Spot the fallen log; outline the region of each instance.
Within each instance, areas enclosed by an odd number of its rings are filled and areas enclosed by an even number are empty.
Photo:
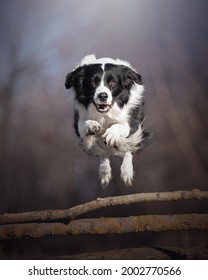
[[[92,234],[118,234],[149,231],[156,232],[164,231],[193,230],[208,230],[208,214],[180,214],[176,215],[152,215],[136,216],[113,218],[102,218],[80,219],[72,221],[68,224],[60,223],[30,223],[18,224],[0,225],[0,240],[27,238],[37,238],[52,235],[69,235]]]
[[[156,247],[152,248],[146,247],[141,247],[139,248],[130,248],[118,250],[115,250],[99,252],[79,253],[79,254],[59,256],[55,256],[54,259],[65,260],[193,260],[191,259],[198,260],[203,260],[208,259],[208,248],[198,247],[189,248],[173,247]]]

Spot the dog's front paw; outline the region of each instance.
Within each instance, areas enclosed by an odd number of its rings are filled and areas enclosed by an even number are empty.
[[[92,120],[89,120],[85,122],[86,128],[86,133],[87,137],[89,135],[96,135],[100,133],[101,129],[101,128],[100,124],[96,121]]]
[[[117,143],[120,137],[120,136],[115,129],[111,128],[108,128],[105,133],[104,133],[102,137],[104,141],[108,147],[112,146],[116,146]]]

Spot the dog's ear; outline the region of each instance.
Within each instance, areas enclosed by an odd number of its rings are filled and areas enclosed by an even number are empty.
[[[83,86],[82,85],[84,78],[84,67],[78,67],[78,68],[71,72],[67,74],[65,82],[65,85],[66,89],[70,89],[72,87],[76,88],[74,89],[79,89]]]
[[[131,69],[130,68],[127,76],[127,77],[133,81],[134,82],[140,85],[141,85],[143,84],[141,75],[133,70]]]
[[[142,85],[143,84],[141,75],[128,67],[124,66],[123,67],[123,81],[122,81],[125,88],[129,90],[130,90],[131,86],[135,83],[136,83],[140,85]]]
[[[73,82],[74,78],[73,80],[74,72],[75,71],[68,73],[66,77],[65,84],[66,89],[70,89],[73,85]]]

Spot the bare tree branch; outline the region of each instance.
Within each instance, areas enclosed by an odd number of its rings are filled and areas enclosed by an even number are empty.
[[[127,205],[140,202],[165,201],[177,200],[198,199],[208,199],[208,192],[204,191],[201,191],[197,189],[194,189],[190,191],[180,191],[166,192],[144,193],[134,194],[122,196],[109,197],[105,198],[97,198],[97,200],[91,201],[68,209],[62,210],[50,210],[27,212],[23,213],[11,214],[6,214],[0,215],[0,224],[21,223],[45,221],[49,222],[68,219],[66,220],[72,220],[76,217],[80,215],[91,211],[110,206],[123,205]]]
[[[181,214],[177,215],[154,215],[136,216],[113,218],[103,218],[81,219],[72,221],[68,224],[60,223],[40,223],[18,224],[4,225],[0,226],[0,239],[16,239],[28,237],[32,238],[36,238],[51,235],[69,235],[92,234],[117,234],[139,232],[151,231],[155,232],[173,230],[208,230],[208,214]]]

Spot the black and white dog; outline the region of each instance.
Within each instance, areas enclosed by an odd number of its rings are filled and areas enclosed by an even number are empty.
[[[118,59],[104,58],[96,59],[95,55],[88,55],[82,59],[75,69],[66,76],[65,86],[68,89],[72,87],[75,92],[75,115],[74,127],[77,134],[80,138],[80,143],[84,151],[91,155],[99,156],[100,160],[99,173],[101,185],[107,187],[112,177],[110,162],[110,155],[116,155],[122,157],[123,161],[121,167],[121,178],[127,186],[132,184],[134,174],[132,161],[134,153],[139,150],[148,143],[151,137],[151,133],[144,130],[143,99],[144,88],[141,77],[136,71],[128,62]]]

